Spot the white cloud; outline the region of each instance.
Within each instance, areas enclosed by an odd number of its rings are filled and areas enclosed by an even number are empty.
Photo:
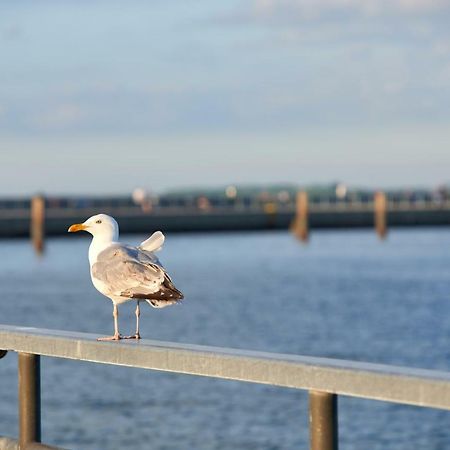
[[[433,51],[437,56],[442,57],[448,57],[450,54],[450,39],[442,39],[434,42],[433,47]]]
[[[92,37],[79,43],[79,30],[68,29],[62,41],[41,40],[36,30],[28,32],[35,21],[26,26],[27,35],[37,37],[27,43],[25,56],[16,51],[16,43],[9,45],[10,55],[4,71],[0,71],[0,98],[4,109],[0,124],[0,131],[12,134],[91,133],[110,133],[114,134],[196,132],[233,130],[304,129],[314,125],[325,127],[349,123],[410,123],[449,120],[450,81],[448,59],[450,33],[447,29],[446,14],[436,13],[446,8],[450,1],[424,0],[253,0],[226,6],[230,14],[221,28],[206,21],[193,23],[180,33],[163,32],[156,45],[138,36],[133,37],[134,20],[113,28],[119,30],[103,43]],[[222,6],[208,11],[207,18],[217,18],[225,10]],[[74,41],[74,52],[66,51]]]
[[[18,40],[23,37],[23,31],[19,25],[15,23],[13,23],[6,26],[2,29],[0,29],[0,34],[6,42],[7,41],[13,41]]]
[[[448,0],[254,0],[253,7],[253,11],[256,16],[265,17],[294,13],[305,19],[315,19],[332,14],[358,14],[368,16],[434,13],[438,11],[450,10],[450,4]]]
[[[68,103],[60,104],[53,107],[48,107],[47,110],[38,113],[34,118],[34,122],[39,128],[48,129],[57,129],[64,128],[76,125],[85,118],[85,114],[79,105]]]

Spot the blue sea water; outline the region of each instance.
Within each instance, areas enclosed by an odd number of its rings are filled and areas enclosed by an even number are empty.
[[[379,241],[371,230],[314,232],[308,245],[299,244],[288,232],[169,235],[160,258],[187,299],[182,304],[160,310],[142,307],[141,331],[144,338],[382,363],[450,371],[450,228],[391,230],[386,242]],[[229,381],[47,358],[41,358],[43,442],[75,449],[308,449],[308,395],[301,391]],[[44,258],[35,256],[27,240],[0,241],[0,323],[96,333],[100,336],[112,333],[112,303],[96,291],[90,283],[87,255],[89,239],[69,236],[48,240]],[[339,397],[340,450],[379,449],[410,449],[437,450],[450,448],[450,412],[346,397]],[[11,352],[0,363],[0,435],[17,436],[17,357]],[[120,307],[120,331],[127,334],[134,330],[134,305],[127,304]],[[136,244],[146,236],[123,236],[122,240]]]

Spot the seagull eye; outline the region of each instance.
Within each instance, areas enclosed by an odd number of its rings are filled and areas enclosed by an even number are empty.
[[[101,220],[97,220],[96,222],[97,224],[101,224],[103,222]]]

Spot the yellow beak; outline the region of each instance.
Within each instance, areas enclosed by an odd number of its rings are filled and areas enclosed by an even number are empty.
[[[68,232],[76,232],[80,231],[85,230],[87,229],[87,225],[86,227],[85,225],[80,223],[81,224],[74,224],[69,227]]]

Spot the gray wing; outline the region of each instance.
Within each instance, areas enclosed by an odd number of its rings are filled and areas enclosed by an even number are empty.
[[[175,288],[170,278],[160,263],[157,257],[153,253],[137,248],[118,244],[111,246],[99,254],[96,262],[92,267],[92,277],[107,285],[109,290],[112,295],[131,298],[146,299],[168,300],[172,301],[182,299],[184,295]]]

